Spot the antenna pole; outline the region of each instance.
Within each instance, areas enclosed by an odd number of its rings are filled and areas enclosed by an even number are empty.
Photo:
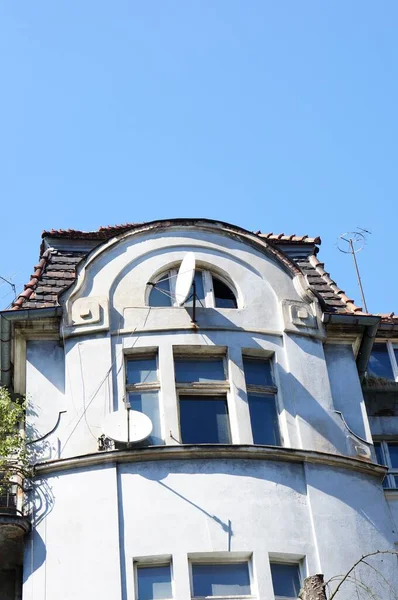
[[[354,246],[351,238],[348,239],[348,240],[353,258],[353,260],[357,276],[358,283],[360,290],[361,295],[363,304],[366,312],[367,313],[368,311],[366,302],[360,274],[357,261],[356,259]]]
[[[127,409],[127,443],[130,444],[130,406],[128,406]]]
[[[196,283],[194,278],[193,281],[192,285],[193,289],[193,304],[192,319],[192,323],[196,323]]]

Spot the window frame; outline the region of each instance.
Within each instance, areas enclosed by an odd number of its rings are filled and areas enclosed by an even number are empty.
[[[162,440],[162,444],[165,444],[165,437],[164,426],[162,416],[162,407],[161,388],[159,362],[159,353],[157,347],[150,347],[152,348],[141,349],[130,351],[127,348],[124,352],[124,384],[125,396],[124,401],[127,409],[134,410],[131,408],[129,395],[133,393],[141,393],[156,392],[158,396],[159,419],[160,433],[160,439]],[[157,380],[154,382],[144,382],[132,384],[129,384],[127,380],[128,376],[128,368],[127,364],[129,361],[134,362],[134,361],[151,359],[154,358],[156,362],[156,366]],[[153,430],[148,439],[149,441],[152,436]],[[156,444],[150,443],[149,445],[158,445]]]
[[[398,362],[394,351],[398,349],[398,342],[392,342],[391,340],[381,339],[376,339],[374,343],[377,344],[385,344],[387,348],[387,351],[391,366],[394,378],[393,380],[385,380],[390,381],[398,383]],[[373,377],[373,375],[367,371],[367,376]]]
[[[138,593],[138,572],[139,568],[162,567],[169,566],[170,574],[171,592],[172,596],[161,600],[174,600],[175,596],[175,586],[173,568],[173,561],[171,556],[169,557],[147,557],[143,559],[138,558],[133,560],[134,584],[134,594],[135,600],[140,600]]]
[[[272,356],[268,356],[254,355],[249,352],[242,351],[242,363],[249,411],[250,426],[253,434],[251,423],[249,400],[249,395],[264,396],[272,396],[275,407],[280,445],[279,443],[280,448],[283,444],[280,420],[280,414],[278,398],[278,388],[275,384],[274,363]],[[246,360],[261,362],[268,362],[270,366],[271,377],[273,385],[260,385],[247,383],[245,371],[245,362]],[[252,444],[256,445],[254,439]]]
[[[375,438],[373,441],[374,445],[376,444],[380,444],[380,448],[383,458],[385,462],[384,464],[388,467],[388,471],[383,482],[386,481],[388,482],[388,486],[383,486],[385,490],[398,490],[398,483],[396,483],[394,477],[398,477],[398,467],[393,468],[391,461],[388,444],[391,443],[398,445],[398,439]]]
[[[269,557],[269,566],[271,578],[271,585],[273,589],[272,575],[272,565],[276,564],[288,566],[293,566],[298,569],[299,579],[300,586],[302,587],[304,580],[305,576],[304,569],[303,560],[293,560],[289,559],[285,560],[276,558]],[[274,596],[274,600],[296,600],[298,599],[290,596],[282,596],[275,594],[275,591],[273,590]]]
[[[239,307],[239,296],[233,283],[228,280],[222,275],[217,272],[213,272],[210,268],[198,266],[195,270],[195,274],[201,272],[204,294],[203,306],[201,301],[197,301],[197,308],[213,308],[219,310],[237,310]],[[160,307],[155,306],[151,307],[150,302],[150,297],[153,286],[147,284],[146,301],[146,306],[153,308],[167,308],[180,307],[177,303],[175,297],[175,290],[176,280],[178,272],[178,268],[170,268],[154,278],[153,282],[156,283],[168,277],[169,280],[171,300],[170,306]],[[221,308],[216,306],[213,282],[213,277],[215,277],[227,287],[228,287],[235,297],[236,307],[232,308]]]
[[[209,352],[195,352],[195,348],[187,346],[185,347],[180,347],[173,352],[173,365],[175,370],[175,364],[178,359],[189,360],[193,362],[217,360],[222,360],[225,379],[224,381],[212,381],[200,382],[196,381],[192,382],[177,382],[175,375],[175,386],[177,401],[179,436],[180,443],[183,445],[182,436],[180,402],[180,396],[190,396],[194,397],[201,396],[214,396],[225,399],[227,410],[228,424],[231,443],[233,443],[230,416],[228,396],[230,392],[230,385],[228,377],[228,361],[225,351]],[[187,352],[185,355],[184,350]]]
[[[227,558],[205,555],[202,557],[189,557],[189,562],[190,596],[191,600],[226,600],[224,599],[233,600],[239,600],[252,599],[256,598],[256,594],[253,593],[254,581],[252,563],[252,556],[248,556],[244,557],[240,556],[232,556]],[[246,564],[248,568],[251,594],[249,595],[228,595],[206,596],[194,596],[193,581],[193,566],[198,565],[228,565],[239,564]]]

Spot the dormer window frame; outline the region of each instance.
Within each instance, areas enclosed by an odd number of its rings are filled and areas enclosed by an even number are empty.
[[[208,308],[228,310],[235,310],[240,308],[239,295],[234,285],[226,277],[219,273],[211,270],[208,266],[198,266],[195,272],[195,278],[200,272],[203,286],[203,297],[197,301],[197,308]],[[154,278],[153,283],[157,283],[167,279],[169,284],[170,306],[152,306],[150,303],[150,297],[154,288],[150,285],[147,286],[146,297],[146,305],[155,308],[165,308],[178,307],[175,297],[175,288],[178,271],[178,268],[171,268],[164,271]],[[234,297],[235,305],[234,307],[223,308],[216,305],[216,297],[214,293],[214,287],[213,278],[215,278],[228,288]]]

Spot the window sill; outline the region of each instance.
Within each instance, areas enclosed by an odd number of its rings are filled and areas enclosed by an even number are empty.
[[[384,491],[386,498],[395,499],[393,500],[398,500],[398,488],[384,488]]]

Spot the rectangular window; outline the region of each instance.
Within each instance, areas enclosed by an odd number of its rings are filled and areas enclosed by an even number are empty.
[[[275,395],[277,390],[273,382],[271,363],[270,361],[256,358],[244,357],[243,361],[248,400],[253,440],[253,444],[281,446],[280,437],[278,415],[276,407],[276,400]]]
[[[165,565],[137,565],[137,600],[158,600],[171,599],[173,596],[172,592],[171,573],[170,563]]]
[[[247,596],[251,595],[251,589],[249,569],[247,562],[228,563],[192,564],[192,593],[193,597],[234,597]]]
[[[132,410],[138,411],[143,413],[150,418],[153,426],[151,435],[146,441],[151,445],[156,445],[163,444],[160,419],[159,398],[159,394],[160,386],[158,374],[157,355],[153,354],[140,355],[136,357],[127,359],[126,368],[126,387],[129,405]]]
[[[199,355],[184,356],[180,355],[175,356],[175,371],[176,385],[179,401],[179,406],[181,441],[185,444],[195,444],[214,443],[227,444],[231,443],[227,399],[227,394],[229,387],[226,377],[224,356],[207,356]]]
[[[384,381],[398,381],[398,348],[390,342],[379,342],[374,344],[372,350],[367,369],[367,375],[373,379],[380,380],[380,384]]]
[[[383,487],[387,489],[398,489],[398,441],[375,441],[374,446],[378,463],[387,466],[389,470],[383,482]]]
[[[299,564],[279,563],[275,563],[270,564],[271,570],[272,580],[275,598],[276,600],[291,599],[297,599],[301,588],[300,573]]]

